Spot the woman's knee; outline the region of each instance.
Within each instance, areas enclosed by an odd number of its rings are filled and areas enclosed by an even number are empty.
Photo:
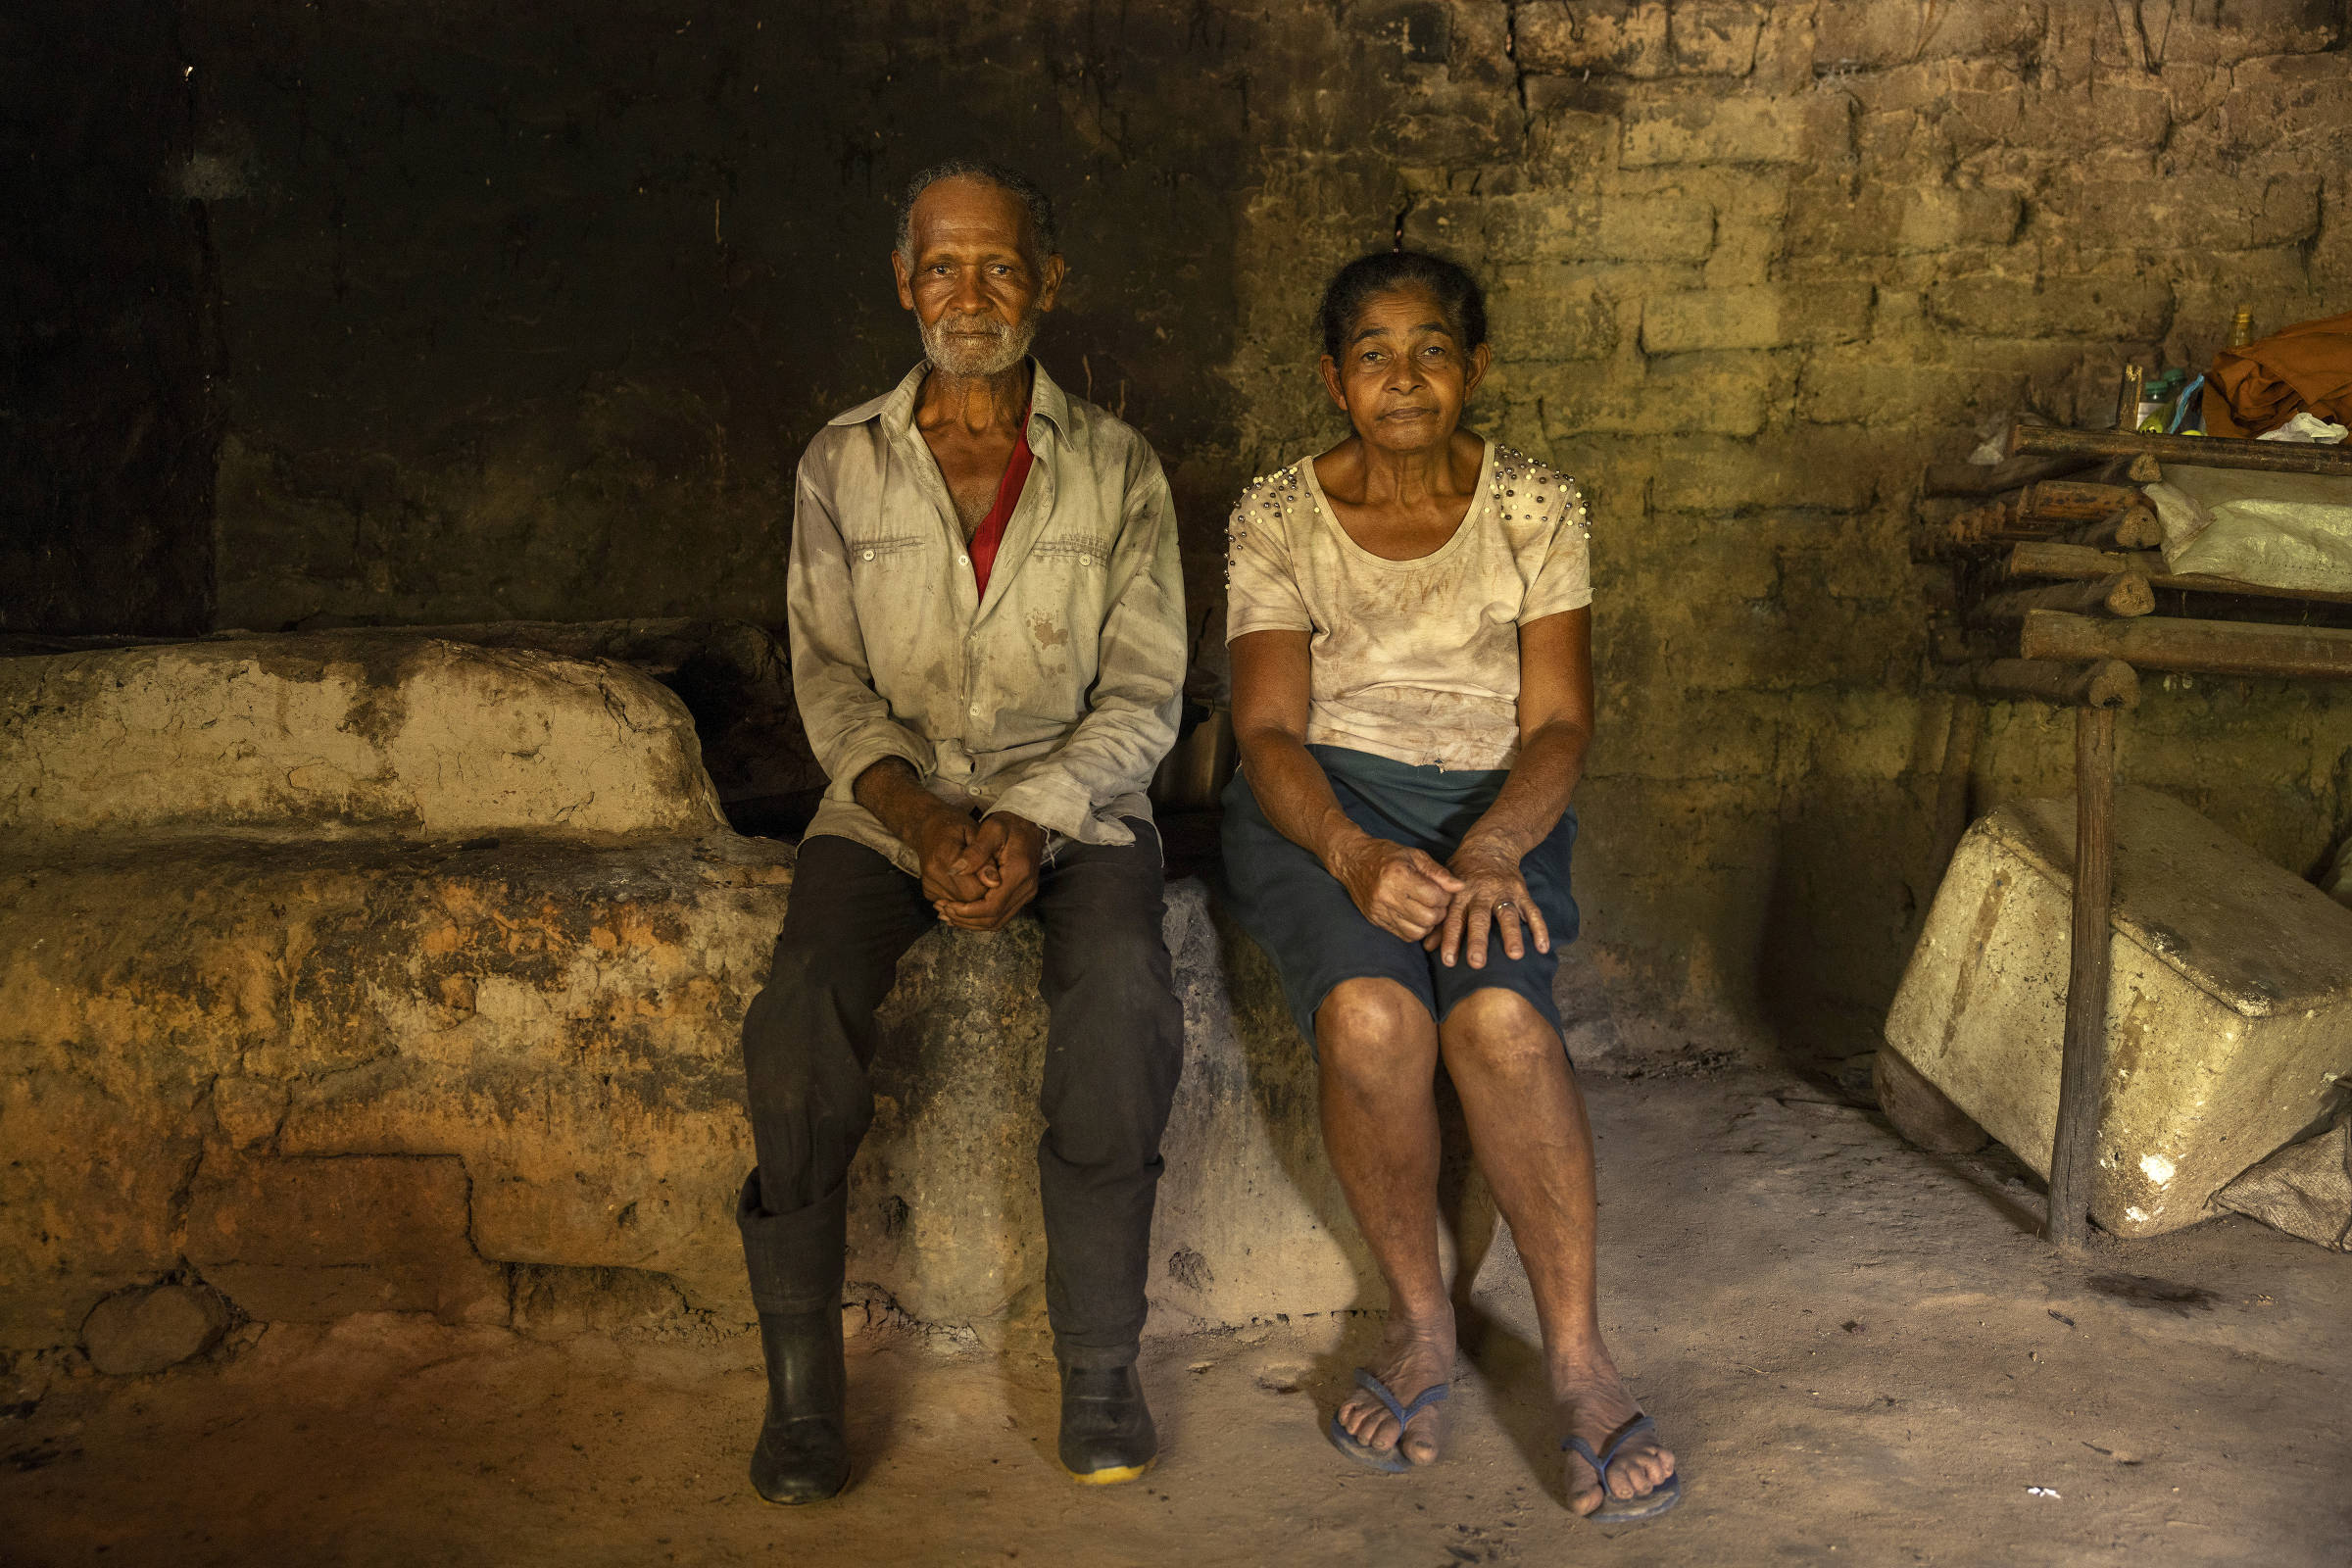
[[[1507,988],[1489,986],[1474,991],[1453,1004],[1441,1029],[1448,1063],[1518,1073],[1546,1068],[1556,1059],[1564,1062],[1564,1046],[1550,1023],[1527,997]]]
[[[1317,1054],[1325,1071],[1348,1075],[1379,1074],[1415,1066],[1434,1066],[1432,1018],[1421,1000],[1397,981],[1363,977],[1341,982],[1326,997],[1315,1013]]]

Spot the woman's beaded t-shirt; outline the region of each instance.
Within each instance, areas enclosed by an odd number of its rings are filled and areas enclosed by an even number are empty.
[[[1306,740],[1450,770],[1507,768],[1518,755],[1519,626],[1590,604],[1589,520],[1573,479],[1490,440],[1472,505],[1448,542],[1424,558],[1393,562],[1365,550],[1345,531],[1320,489],[1309,457],[1247,487],[1229,524],[1228,641],[1260,630],[1310,632],[1310,713]]]

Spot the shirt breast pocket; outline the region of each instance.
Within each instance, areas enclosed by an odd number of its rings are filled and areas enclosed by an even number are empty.
[[[1108,541],[1101,537],[1078,534],[1062,534],[1037,541],[1024,573],[1035,585],[1030,591],[1042,603],[1059,602],[1071,624],[1098,625],[1106,609]]]
[[[1043,563],[1050,563],[1087,572],[1102,573],[1107,566],[1108,541],[1098,537],[1068,535],[1038,541],[1032,552]]]
[[[907,566],[919,559],[919,552],[924,540],[918,534],[869,537],[845,541],[853,580],[860,580],[879,572],[887,573]]]

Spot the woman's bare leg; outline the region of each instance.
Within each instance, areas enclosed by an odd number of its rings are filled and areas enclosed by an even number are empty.
[[[1640,1411],[1603,1346],[1596,1315],[1594,1155],[1584,1102],[1557,1034],[1525,998],[1498,987],[1476,991],[1455,1005],[1440,1031],[1446,1064],[1460,1097],[1478,1161],[1513,1233],[1537,1303],[1551,1390],[1564,1435],[1582,1436],[1597,1452]],[[1674,1455],[1651,1437],[1637,1438],[1611,1467],[1609,1491],[1620,1498],[1643,1495],[1675,1472]],[[1591,1514],[1603,1500],[1591,1465],[1570,1454],[1567,1475],[1571,1505],[1579,1514]]]
[[[1390,1310],[1383,1343],[1370,1368],[1406,1405],[1428,1387],[1451,1380],[1456,1328],[1440,1257],[1437,1195],[1440,1144],[1433,1086],[1440,1041],[1427,1007],[1405,988],[1390,980],[1362,978],[1344,982],[1330,993],[1316,1013],[1321,1113],[1326,1150],[1361,1232],[1390,1290]],[[1382,1450],[1399,1446],[1398,1426],[1384,1404],[1360,1391],[1342,1405],[1339,1419],[1357,1441]],[[1407,1459],[1428,1464],[1439,1455],[1443,1405],[1416,1414],[1400,1445]]]

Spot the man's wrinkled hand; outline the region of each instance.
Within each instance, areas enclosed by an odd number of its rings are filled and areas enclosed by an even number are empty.
[[[1333,870],[1360,911],[1375,925],[1406,941],[1419,941],[1428,936],[1444,918],[1461,883],[1446,867],[1426,854],[1386,840],[1368,837],[1339,854]]]
[[[951,870],[967,876],[982,889],[970,898],[933,900],[941,918],[952,927],[982,931],[998,929],[1029,904],[1037,892],[1046,842],[1045,829],[1008,811],[984,817]]]
[[[983,898],[989,889],[978,874],[964,868],[967,856],[983,828],[967,814],[942,803],[935,811],[927,812],[913,844],[920,863],[922,892],[937,905],[946,902],[964,902]]]

